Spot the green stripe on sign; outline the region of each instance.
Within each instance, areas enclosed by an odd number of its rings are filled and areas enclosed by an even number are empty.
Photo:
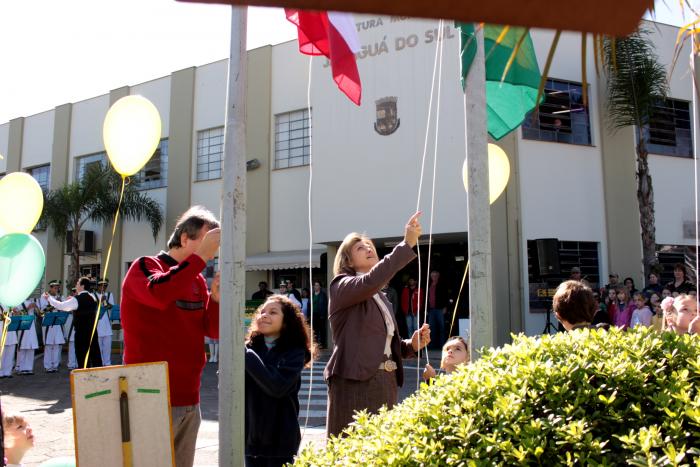
[[[109,390],[102,390],[104,391],[100,391],[92,393],[85,395],[85,398],[88,399],[99,396],[111,394],[110,393],[113,391]]]
[[[159,389],[154,389],[138,388],[137,391],[138,393],[142,393],[157,394],[161,392]]]

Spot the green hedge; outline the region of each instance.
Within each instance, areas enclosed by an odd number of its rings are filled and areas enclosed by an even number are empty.
[[[640,465],[700,465],[700,402],[697,388],[700,381],[700,343],[697,337],[657,333],[648,328],[628,332],[583,330],[539,338],[516,336],[512,345],[489,351],[477,362],[449,376],[438,379],[393,409],[371,417],[361,412],[346,438],[330,440],[324,449],[305,448],[298,458],[295,465],[322,466],[352,465],[391,466],[418,465]]]

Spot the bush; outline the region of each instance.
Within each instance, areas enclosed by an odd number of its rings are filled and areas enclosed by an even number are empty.
[[[464,465],[468,466],[525,464],[536,465],[667,465],[700,464],[700,408],[697,387],[700,376],[700,343],[696,337],[657,333],[649,328],[627,332],[582,330],[537,338],[518,336],[511,345],[487,351],[480,360],[450,376],[439,378],[393,409],[373,416],[361,412],[348,430],[349,437],[330,439],[325,449],[306,448],[297,458],[296,465],[321,466],[352,465]]]

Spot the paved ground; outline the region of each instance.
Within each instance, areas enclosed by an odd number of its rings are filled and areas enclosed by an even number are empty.
[[[0,391],[3,410],[23,414],[30,420],[36,439],[36,447],[23,459],[27,467],[35,466],[50,458],[74,455],[73,424],[68,370],[63,366],[58,373],[44,374],[41,356],[37,355],[35,363],[35,376],[15,376],[10,379],[0,379]],[[201,401],[203,422],[199,432],[195,465],[200,466],[214,466],[218,464],[218,396],[215,364],[208,364],[203,375]],[[325,439],[326,387],[322,379],[322,370],[328,357],[327,352],[313,365],[313,382],[310,369],[304,370],[302,389],[299,396],[301,408],[300,423],[304,427],[307,410],[308,392],[311,388],[311,400],[308,413],[309,418],[302,443],[323,444]],[[416,362],[409,360],[406,364],[406,382],[399,395],[400,400],[414,392],[416,388]],[[438,352],[431,352],[431,362],[438,360]]]

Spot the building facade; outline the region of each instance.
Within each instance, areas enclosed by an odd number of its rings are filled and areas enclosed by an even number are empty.
[[[461,176],[465,153],[465,109],[459,74],[459,34],[450,24],[439,38],[436,21],[362,15],[356,18],[362,49],[357,58],[363,86],[363,104],[357,108],[334,86],[327,60],[299,55],[295,41],[248,51],[247,138],[247,295],[253,294],[262,279],[274,288],[281,280],[292,279],[300,289],[317,280],[326,286],[337,246],[352,231],[364,232],[375,239],[380,252],[387,252],[401,239],[405,222],[418,205],[423,211],[424,241],[421,251],[421,278],[428,276],[428,267],[442,271],[456,299],[467,258],[467,199]],[[498,142],[511,162],[511,177],[505,192],[492,206],[494,310],[498,343],[508,341],[510,332],[542,333],[547,288],[577,265],[594,285],[604,285],[610,271],[634,278],[636,285],[643,284],[639,219],[635,175],[635,138],[633,129],[610,132],[604,107],[605,76],[596,74],[592,53],[587,60],[589,104],[582,105],[581,34],[563,33],[555,56],[539,116]],[[155,103],[162,117],[162,139],[157,153],[134,181],[160,203],[167,222],[155,241],[147,225],[124,221],[115,239],[109,273],[114,292],[134,258],[162,250],[179,214],[191,205],[202,204],[216,213],[220,211],[227,74],[227,59],[183,70],[148,82],[123,87],[80,102],[65,104],[37,115],[20,117],[0,125],[0,174],[18,171],[31,172],[46,190],[78,179],[90,163],[107,163],[100,129],[109,106],[123,95],[141,94]],[[691,73],[685,59],[679,61],[670,82],[670,99],[660,104],[659,118],[649,127],[650,165],[655,191],[657,240],[664,262],[681,261],[695,237],[693,161],[696,127]],[[81,271],[101,276],[112,226],[87,225]],[[50,230],[39,228],[35,233],[47,252],[46,279],[66,277],[69,258]],[[538,239],[555,239],[561,265],[559,276],[545,277],[539,274]],[[659,24],[650,29],[659,57],[669,68],[678,28]],[[544,62],[553,36],[552,31],[531,31],[540,67]],[[445,40],[438,84],[431,85],[438,41]],[[400,291],[407,277],[419,275],[417,262],[400,273],[391,284]],[[460,316],[467,314],[468,302],[463,293]],[[309,278],[309,246],[313,271]]]

